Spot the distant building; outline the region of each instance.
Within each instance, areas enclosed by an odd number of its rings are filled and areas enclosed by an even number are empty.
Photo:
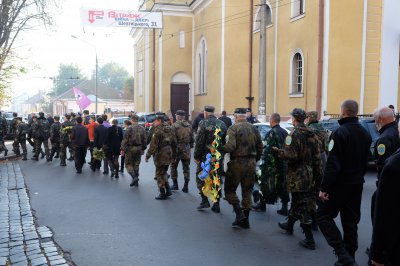
[[[22,94],[20,95],[15,97],[14,96],[12,100],[11,111],[16,112],[21,115],[25,114],[24,110],[23,109],[23,105],[29,98],[30,97],[26,94]]]
[[[42,90],[36,94],[30,97],[22,103],[20,112],[17,113],[24,115],[25,115],[29,114],[33,112],[37,112],[42,111],[42,106],[48,97],[46,92]]]
[[[360,113],[371,113],[379,106],[400,105],[399,80],[400,15],[400,1],[366,0],[349,1],[343,0],[268,0],[266,23],[267,27],[266,113],[278,112],[286,116],[292,108],[297,107],[331,113],[338,113],[340,101],[352,97],[360,103]],[[252,107],[256,114],[258,107],[260,23],[260,1],[226,0],[159,0],[149,1],[141,0],[138,8],[142,10],[163,12],[163,30],[132,29],[131,34],[134,40],[135,54],[135,102],[138,112],[163,111],[182,109],[190,112],[201,110],[205,104],[214,105],[219,114],[223,109],[232,112],[237,106]]]
[[[104,84],[99,82],[98,85],[98,113],[127,112],[134,110],[134,101],[126,98],[123,92],[110,87]],[[75,97],[71,87],[71,89],[62,94],[57,96],[52,99],[53,107],[53,113],[55,114],[62,115],[68,112],[77,112],[82,111],[76,103]],[[95,91],[95,80],[88,80],[80,83],[75,86],[79,89],[90,99],[92,103],[86,108],[91,113],[95,113],[95,104],[96,100]]]

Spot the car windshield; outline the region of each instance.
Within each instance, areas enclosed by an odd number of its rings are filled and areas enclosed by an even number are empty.
[[[12,117],[12,113],[4,113],[4,117],[7,119],[13,118]]]
[[[271,129],[272,128],[268,125],[256,125],[256,126],[260,133],[262,141],[263,140],[264,140],[266,135]]]

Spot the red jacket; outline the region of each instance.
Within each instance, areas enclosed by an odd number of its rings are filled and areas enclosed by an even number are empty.
[[[94,131],[98,124],[95,122],[93,122],[85,126],[88,130],[88,133],[90,142],[94,142],[95,137],[94,136]]]

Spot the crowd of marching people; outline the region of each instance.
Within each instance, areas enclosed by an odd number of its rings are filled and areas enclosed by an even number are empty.
[[[27,161],[26,140],[33,146],[33,160],[45,159],[50,162],[59,157],[60,166],[67,166],[67,161],[75,161],[76,174],[81,174],[84,164],[88,164],[93,172],[100,171],[116,179],[125,170],[132,178],[131,187],[139,187],[139,169],[143,155],[147,163],[152,156],[155,167],[155,177],[159,191],[156,200],[165,200],[172,196],[172,190],[179,190],[178,165],[182,163],[183,181],[182,192],[189,192],[191,154],[197,166],[195,175],[196,183],[201,199],[198,210],[210,208],[215,213],[220,213],[220,200],[224,199],[232,206],[235,216],[232,227],[250,229],[250,211],[265,212],[268,204],[275,204],[280,199],[283,207],[277,213],[286,216],[286,220],[278,224],[284,233],[291,235],[295,224],[298,220],[306,238],[298,244],[308,249],[316,249],[313,231],[319,229],[337,256],[336,266],[356,265],[355,254],[358,248],[357,228],[361,216],[360,211],[363,186],[372,139],[358,121],[358,103],[352,99],[341,103],[340,126],[329,135],[318,121],[318,112],[296,108],[290,113],[294,129],[289,133],[280,126],[281,117],[277,112],[268,117],[271,129],[263,139],[254,124],[257,120],[248,108],[235,108],[233,124],[223,111],[221,117],[216,118],[214,106],[205,106],[203,112],[191,122],[186,121],[187,114],[181,110],[176,111],[174,120],[170,119],[163,113],[157,113],[151,129],[147,131],[138,123],[139,117],[134,113],[120,126],[115,118],[109,125],[107,115],[96,117],[86,112],[65,114],[61,124],[59,116],[47,117],[41,111],[38,116],[33,115],[27,125],[16,113],[11,123],[13,135],[13,151]],[[400,232],[398,224],[400,220],[398,188],[400,172],[400,143],[398,126],[392,109],[384,107],[377,110],[373,116],[380,135],[375,144],[375,155],[378,172],[377,190],[371,200],[371,216],[373,231],[371,248],[367,250],[371,265],[400,265]],[[4,135],[7,130],[7,124],[3,118],[0,122],[0,133]],[[334,220],[340,214],[343,235]],[[256,162],[260,162],[261,175],[256,173]],[[2,140],[0,148],[7,155],[8,151]],[[240,201],[236,191],[240,184],[242,197]]]

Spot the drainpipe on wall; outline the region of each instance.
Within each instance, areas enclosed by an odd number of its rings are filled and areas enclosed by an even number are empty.
[[[319,114],[320,118],[322,113],[323,112],[322,107],[322,95],[323,73],[323,52],[324,46],[323,48],[324,40],[324,0],[319,0],[319,26],[318,47],[318,58],[317,77],[317,81],[316,102],[316,110]]]
[[[156,109],[155,107],[156,97],[156,82],[155,84],[156,76],[155,70],[156,62],[156,58],[155,60],[156,54],[156,49],[155,44],[156,46],[156,40],[155,36],[156,32],[156,29],[153,29],[153,70],[152,77],[153,87],[152,104],[152,109],[155,113]],[[161,97],[161,95],[158,96]]]
[[[245,98],[248,100],[248,107],[251,108],[252,108],[252,102],[254,99],[254,97],[252,95],[252,76],[253,70],[252,66],[253,62],[252,56],[253,52],[253,28],[254,14],[253,12],[254,0],[250,0],[250,17],[249,36],[249,78],[248,82],[249,90],[249,96]]]

